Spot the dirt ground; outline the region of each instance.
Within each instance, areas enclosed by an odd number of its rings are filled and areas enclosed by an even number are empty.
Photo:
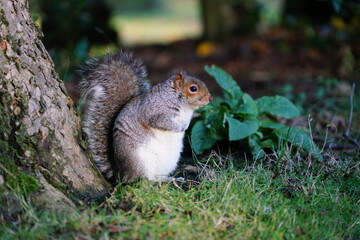
[[[309,96],[316,92],[317,80],[318,77],[334,77],[340,79],[351,79],[351,76],[347,76],[342,71],[341,67],[343,55],[344,47],[334,48],[330,48],[321,50],[304,46],[303,37],[299,34],[276,33],[262,36],[256,36],[234,40],[225,44],[211,44],[211,52],[207,57],[202,57],[197,54],[199,50],[199,43],[191,40],[176,42],[168,46],[146,46],[133,48],[134,56],[143,60],[148,69],[149,75],[149,79],[154,83],[164,80],[173,73],[182,70],[184,70],[204,80],[209,87],[211,92],[216,95],[221,93],[217,83],[204,71],[204,66],[214,64],[222,68],[233,76],[244,91],[250,93],[252,96],[257,97],[276,94],[285,84],[289,84],[293,85],[297,92],[305,92]],[[360,55],[360,51],[354,53]],[[360,50],[360,43],[358,47]]]

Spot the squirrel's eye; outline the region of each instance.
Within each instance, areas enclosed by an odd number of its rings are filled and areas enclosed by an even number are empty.
[[[197,92],[198,89],[197,86],[193,85],[191,86],[189,87],[191,88],[189,88],[191,92]]]

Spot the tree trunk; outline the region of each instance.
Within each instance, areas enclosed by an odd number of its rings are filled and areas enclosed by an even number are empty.
[[[0,158],[2,162],[0,170],[5,177],[5,181],[13,175],[6,167],[6,161],[12,161],[20,171],[37,179],[41,187],[36,193],[31,195],[40,205],[52,203],[67,205],[73,205],[64,195],[87,200],[97,199],[106,195],[110,187],[89,159],[86,151],[79,117],[75,113],[71,99],[67,95],[64,86],[54,69],[53,63],[39,38],[42,34],[37,28],[29,14],[27,0],[0,0],[0,135]]]
[[[201,6],[203,27],[204,27],[203,37],[205,40],[216,41],[223,41],[229,38],[231,34],[232,28],[232,14],[230,5],[229,1],[225,0],[221,1],[217,0],[201,0],[200,2]]]
[[[259,20],[259,13],[258,1],[244,1],[222,0],[201,0],[200,4],[202,12],[202,21],[204,30],[203,35],[204,40],[225,42],[235,37],[243,36],[243,35],[251,33],[255,31]],[[271,0],[266,2],[272,2]]]

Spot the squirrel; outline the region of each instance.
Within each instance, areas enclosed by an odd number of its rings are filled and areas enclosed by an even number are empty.
[[[141,60],[133,58],[131,53],[120,50],[101,58],[90,59],[78,70],[82,76],[79,85],[81,92],[81,97],[87,101],[87,109],[85,113],[84,130],[88,137],[89,149],[94,162],[100,171],[108,181],[113,182],[119,180],[123,183],[129,183],[141,178],[146,178],[151,181],[169,181],[168,175],[175,170],[182,151],[184,133],[190,123],[194,110],[206,105],[211,101],[212,97],[207,88],[205,83],[183,71],[172,76],[168,79],[152,87],[147,79],[147,71]]]

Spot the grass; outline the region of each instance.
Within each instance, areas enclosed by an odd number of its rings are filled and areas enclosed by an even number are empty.
[[[0,226],[0,239],[6,239],[136,239],[356,239],[360,238],[359,219],[359,176],[358,165],[354,165],[353,159],[343,158],[340,165],[329,162],[313,162],[309,164],[311,160],[298,162],[290,160],[281,160],[277,165],[269,163],[242,164],[234,168],[234,160],[211,155],[207,165],[203,164],[198,175],[200,180],[192,180],[182,183],[154,184],[145,180],[126,186],[118,186],[110,198],[104,203],[80,210],[72,214],[61,215],[46,211],[38,212],[27,202],[23,201],[23,213]],[[296,165],[290,171],[289,162]],[[329,174],[330,169],[337,170]]]

